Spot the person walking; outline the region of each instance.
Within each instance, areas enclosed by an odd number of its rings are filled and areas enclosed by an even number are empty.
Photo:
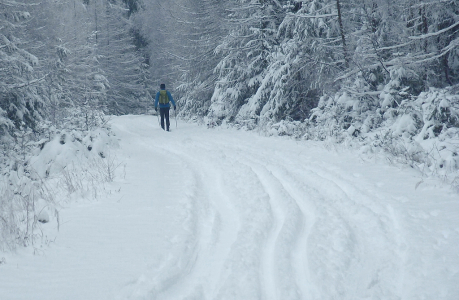
[[[155,111],[157,111],[158,105],[159,104],[160,113],[161,119],[161,126],[163,130],[169,131],[170,129],[169,113],[170,107],[170,103],[171,101],[175,111],[176,109],[176,105],[170,92],[165,89],[165,84],[161,84],[160,87],[160,91],[156,94],[155,103]],[[164,119],[166,119],[166,130],[165,128]]]

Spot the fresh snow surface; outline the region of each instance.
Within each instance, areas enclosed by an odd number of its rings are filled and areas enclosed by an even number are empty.
[[[459,195],[437,180],[422,179],[411,169],[389,165],[384,161],[361,158],[358,154],[321,143],[298,141],[280,137],[265,138],[254,133],[221,128],[211,129],[181,122],[169,133],[160,130],[155,116],[124,116],[114,118],[112,124],[121,148],[112,151],[126,165],[125,176],[119,175],[112,187],[119,192],[95,201],[83,200],[67,204],[60,212],[61,224],[59,233],[54,233],[51,222],[41,225],[45,234],[55,241],[39,249],[29,247],[10,254],[0,254],[0,300],[31,299],[37,300],[68,299],[273,299],[349,300],[368,299],[437,300],[442,299],[459,300]]]

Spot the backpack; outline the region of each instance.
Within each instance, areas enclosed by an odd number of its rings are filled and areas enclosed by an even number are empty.
[[[159,103],[162,104],[168,104],[169,102],[169,98],[167,94],[167,91],[165,90],[160,90]]]

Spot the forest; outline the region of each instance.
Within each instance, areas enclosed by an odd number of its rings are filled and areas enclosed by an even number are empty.
[[[112,179],[110,173],[91,172],[75,163],[69,167],[50,158],[38,163],[40,152],[49,144],[71,145],[80,158],[90,160],[94,171],[119,166],[107,153],[104,145],[112,140],[109,124],[110,115],[152,114],[154,96],[163,82],[177,101],[179,118],[211,128],[221,126],[257,131],[261,134],[324,141],[334,145],[356,148],[364,156],[386,155],[390,161],[405,164],[428,176],[439,176],[459,189],[459,0],[176,0],[0,0],[0,250],[31,243],[34,225],[39,221],[34,213],[36,203],[43,201],[52,206],[58,192],[49,190],[48,181],[63,182],[64,190],[60,192],[68,196],[78,189],[79,175],[91,179],[92,185],[86,192],[94,194],[95,186]]]

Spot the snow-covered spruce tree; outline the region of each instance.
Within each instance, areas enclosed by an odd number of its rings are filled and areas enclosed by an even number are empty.
[[[261,126],[271,125],[283,120],[293,120],[302,121],[309,116],[311,109],[317,105],[319,95],[336,91],[339,87],[335,82],[335,78],[347,71],[351,65],[350,54],[352,47],[351,40],[346,32],[351,32],[352,22],[345,22],[345,17],[352,15],[342,8],[343,1],[316,0],[307,2],[301,1],[288,1],[283,7],[273,6],[276,10],[273,15],[283,23],[275,25],[275,42],[267,52],[267,63],[259,80],[260,84],[247,102],[243,105],[235,119],[239,123],[244,123],[248,125],[260,121]]]
[[[358,17],[353,17],[353,22],[357,25],[354,30],[355,44],[352,60],[355,66],[346,77],[354,79],[359,78],[372,91],[381,90],[382,86],[389,84],[395,88],[393,94],[403,90],[406,95],[416,95],[431,86],[440,87],[454,83],[454,76],[450,78],[456,68],[448,63],[449,59],[453,61],[457,60],[457,55],[453,49],[458,34],[454,30],[455,19],[457,19],[457,8],[450,2],[446,3],[418,1],[374,1],[363,1],[351,10],[351,14]],[[397,106],[403,98],[393,100],[390,105]]]
[[[394,121],[399,114],[399,107],[403,101],[411,101],[422,91],[432,86],[443,86],[450,83],[457,83],[457,79],[454,75],[457,68],[452,62],[457,61],[457,54],[453,46],[457,39],[454,20],[457,19],[457,9],[448,3],[429,3],[416,1],[392,2],[373,0],[375,1],[365,1],[351,9],[355,26],[353,31],[351,68],[340,77],[341,92],[330,97],[324,97],[314,115],[313,121],[320,119],[320,112],[324,110],[323,120],[328,123],[337,121],[334,126],[323,124],[320,128],[335,128],[334,131],[348,129],[366,132],[381,125],[384,120]],[[329,113],[335,117],[330,119]]]
[[[18,1],[8,1],[0,3],[1,13],[0,18],[0,89],[0,138],[5,138],[13,133],[14,129],[27,128],[34,128],[36,125],[36,121],[40,119],[39,111],[43,104],[42,100],[33,85],[44,78],[36,78],[35,68],[38,64],[38,58],[25,49],[28,43],[25,29],[27,22],[31,19],[31,15],[29,11],[30,7],[27,3]]]
[[[128,9],[128,4],[120,0],[75,0],[61,4],[59,18],[62,25],[55,31],[59,42],[56,46],[59,56],[59,67],[66,72],[64,79],[64,89],[70,97],[70,105],[73,109],[74,120],[79,120],[80,128],[87,128],[94,126],[100,112],[120,113],[139,112],[139,108],[145,106],[145,82],[149,77],[144,57],[136,47],[129,15],[137,9],[136,4],[131,1],[132,10]]]
[[[352,135],[355,129],[366,131],[377,126],[383,119],[374,113],[379,106],[379,91],[390,79],[389,66],[386,62],[389,54],[386,48],[400,43],[399,37],[403,32],[403,27],[398,27],[392,16],[399,15],[400,6],[387,2],[377,1],[355,1],[354,5],[342,1],[341,13],[346,43],[346,54],[348,58],[347,67],[335,71],[332,79],[335,83],[335,89],[331,90],[327,89],[322,90],[325,95],[321,97],[320,101],[311,118],[314,136],[321,139],[338,134],[350,128]],[[391,9],[392,14],[389,13],[389,5]]]
[[[65,122],[67,115],[67,110],[72,104],[72,96],[66,86],[66,82],[68,73],[63,62],[69,53],[69,50],[62,46],[62,40],[59,35],[62,22],[66,17],[65,13],[66,1],[42,1],[35,4],[34,7],[33,18],[27,23],[27,31],[29,35],[30,52],[39,57],[39,64],[34,68],[39,77],[45,78],[36,86],[39,88],[39,93],[46,103],[43,108],[45,115],[45,119],[39,125],[38,134],[46,132],[46,137],[50,140],[54,131],[50,128],[61,128]]]
[[[55,31],[57,43],[56,48],[58,59],[56,66],[55,74],[63,93],[59,94],[60,103],[67,115],[65,119],[65,126],[87,130],[96,126],[99,113],[104,109],[106,97],[106,91],[108,87],[108,82],[100,65],[100,57],[97,47],[98,34],[95,20],[98,16],[99,11],[95,9],[93,1],[74,0],[67,2],[63,2],[59,7],[58,21],[61,25]]]
[[[333,78],[344,64],[342,47],[340,47],[339,28],[337,20],[336,7],[331,1],[312,1],[307,3],[303,1],[289,1],[289,5],[283,7],[287,10],[277,16],[283,16],[283,20],[277,30],[276,38],[280,43],[271,49],[267,70],[256,93],[240,111],[238,119],[246,119],[250,116],[259,116],[263,126],[275,123],[285,119],[301,121],[308,117],[310,110],[316,106],[318,95],[324,90],[333,88]]]
[[[165,83],[168,88],[171,88],[171,84],[174,78],[180,78],[181,72],[173,63],[176,59],[175,55],[170,55],[180,48],[176,43],[180,43],[176,33],[180,31],[183,24],[178,25],[175,19],[180,19],[176,12],[176,7],[171,8],[170,6],[175,6],[176,2],[160,1],[145,2],[145,9],[139,11],[135,18],[137,26],[136,28],[139,38],[144,39],[144,42],[147,46],[150,57],[149,61],[150,65],[151,75],[153,79],[154,89],[158,89],[161,82]]]
[[[458,65],[459,67],[459,51],[457,46],[459,42],[459,23],[458,19],[459,15],[459,1],[414,1],[408,1],[407,12],[411,18],[405,21],[408,28],[407,42],[409,45],[409,56],[407,51],[403,58],[406,63],[417,71],[419,77],[419,81],[423,82],[425,86],[431,86],[442,87],[455,84],[459,82]]]
[[[219,123],[223,120],[234,121],[241,107],[252,97],[256,94],[266,74],[272,49],[278,42],[276,38],[277,27],[283,18],[279,15],[282,11],[279,1],[247,0],[230,1],[228,6],[230,27],[229,33],[216,49],[216,53],[221,53],[223,57],[215,69],[218,78],[212,98],[212,103],[208,115],[212,122]],[[252,108],[256,115],[260,113],[261,108],[268,100],[269,95],[261,94],[256,102],[256,108]],[[254,124],[258,123],[258,118],[254,116],[250,123]]]
[[[100,10],[98,21],[98,33],[97,46],[100,66],[103,71],[109,84],[107,92],[107,103],[106,107],[109,112],[117,114],[128,113],[138,113],[145,110],[147,102],[151,101],[151,97],[147,93],[146,84],[149,80],[149,72],[143,55],[136,46],[132,29],[133,25],[129,17],[130,11],[122,1],[103,1],[103,6],[97,7],[97,3],[94,8]]]
[[[42,118],[46,101],[42,96],[41,86],[47,74],[37,72],[39,65],[39,58],[31,52],[37,46],[32,40],[33,35],[26,29],[34,19],[33,14],[34,5],[27,2],[8,1],[0,3],[0,7],[3,12],[0,16],[0,142],[1,151],[0,156],[2,170],[6,173],[13,169],[17,169],[17,166],[24,162],[25,153],[29,151],[32,146],[31,140],[35,138],[38,123]]]
[[[186,22],[187,26],[182,26],[182,30],[179,34],[179,39],[188,41],[184,44],[180,43],[182,56],[176,59],[176,63],[180,64],[183,71],[177,83],[176,96],[184,100],[180,102],[182,117],[188,118],[197,116],[203,118],[207,113],[217,77],[213,71],[222,57],[214,51],[220,42],[226,31],[227,24],[225,20],[225,4],[220,1],[210,0],[202,1],[192,0],[187,2],[187,6],[181,8],[181,19],[177,22]]]

